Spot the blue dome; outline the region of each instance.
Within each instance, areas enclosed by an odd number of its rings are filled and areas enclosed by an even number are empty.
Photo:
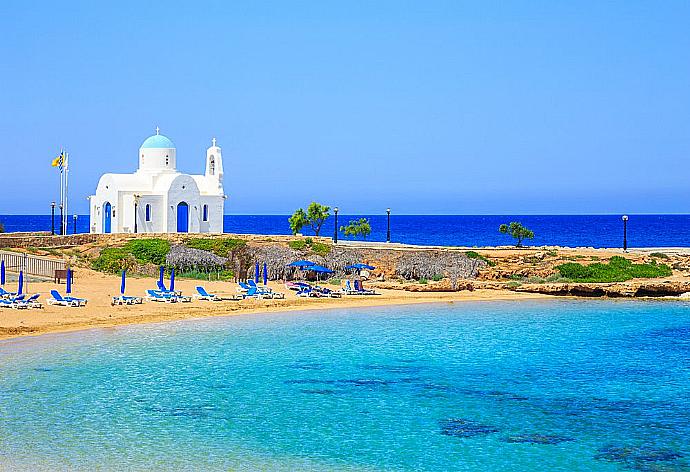
[[[163,135],[157,134],[149,137],[142,143],[141,148],[175,148],[175,146],[171,140]]]

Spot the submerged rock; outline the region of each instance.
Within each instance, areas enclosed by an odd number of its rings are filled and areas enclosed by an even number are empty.
[[[573,438],[557,435],[533,434],[521,434],[519,435],[512,435],[502,439],[503,442],[512,443],[526,443],[530,444],[553,445],[559,444],[565,442],[570,442],[576,440]]]
[[[439,425],[441,428],[441,434],[454,437],[467,438],[486,435],[493,433],[499,432],[499,429],[493,426],[482,424],[478,422],[470,420],[452,418],[439,421]]]
[[[598,460],[621,463],[635,467],[642,464],[649,463],[674,461],[684,457],[681,452],[666,448],[653,448],[642,446],[614,446],[610,445],[599,449],[594,458]]]

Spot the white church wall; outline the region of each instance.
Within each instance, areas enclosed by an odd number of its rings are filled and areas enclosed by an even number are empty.
[[[177,215],[178,209],[178,205],[183,202],[188,205],[188,232],[192,233],[196,233],[200,232],[199,210],[200,200],[200,195],[199,190],[193,178],[189,175],[181,174],[171,182],[168,192],[167,199],[168,206],[167,210],[168,218],[168,225],[167,223],[168,232],[177,232],[178,220]]]
[[[159,172],[163,170],[175,171],[176,167],[176,148],[142,148],[139,152],[139,171],[152,171]]]
[[[137,206],[137,233],[158,233],[165,232],[166,224],[166,218],[167,214],[165,210],[165,202],[163,196],[159,195],[142,195]],[[147,211],[146,208],[148,204],[149,210],[150,220],[147,221],[146,216]]]

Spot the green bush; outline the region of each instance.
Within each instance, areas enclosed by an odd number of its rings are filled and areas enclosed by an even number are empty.
[[[485,256],[482,255],[475,251],[466,251],[465,254],[468,258],[473,259],[478,259],[483,261],[487,263],[487,265],[491,267],[495,266],[495,262],[492,261]]]
[[[297,250],[304,250],[307,245],[306,241],[304,240],[296,240],[288,242],[288,246],[292,249]]]
[[[443,275],[435,275],[430,279],[433,281],[437,282],[442,280],[443,279]]]
[[[166,240],[153,238],[151,239],[137,239],[129,241],[124,247],[124,249],[133,255],[139,263],[150,263],[158,265],[164,264],[167,255],[170,249],[170,243]]]
[[[663,259],[669,259],[669,257],[667,254],[658,252],[657,252],[649,254],[651,257]]]
[[[620,282],[629,280],[635,278],[655,278],[669,276],[673,273],[666,264],[656,264],[656,262],[645,264],[634,264],[630,261],[620,256],[615,256],[610,259],[609,263],[596,263],[585,266],[578,263],[566,263],[556,267],[562,277],[578,282]]]
[[[418,281],[419,284],[423,284],[424,285],[428,284],[428,279],[424,278],[420,278]]]
[[[98,271],[110,273],[117,273],[123,270],[130,270],[134,264],[134,257],[124,248],[104,248],[96,259],[93,260],[92,264],[92,268]]]
[[[190,248],[207,251],[221,257],[228,257],[233,251],[246,245],[246,241],[241,239],[227,238],[191,238],[185,241],[185,245]]]
[[[331,250],[331,246],[327,244],[315,242],[311,245],[311,249],[314,254],[321,256],[325,256],[329,254]]]

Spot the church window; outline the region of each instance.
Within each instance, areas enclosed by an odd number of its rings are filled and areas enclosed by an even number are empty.
[[[203,206],[203,221],[208,221],[208,205],[206,204],[204,205]]]
[[[210,161],[209,170],[210,175],[215,175],[215,159],[213,155],[210,157]]]
[[[166,166],[169,165],[169,160],[167,156],[166,157],[165,162]]]
[[[145,209],[145,220],[148,222],[152,221],[151,220],[151,206],[150,204],[146,204]]]

